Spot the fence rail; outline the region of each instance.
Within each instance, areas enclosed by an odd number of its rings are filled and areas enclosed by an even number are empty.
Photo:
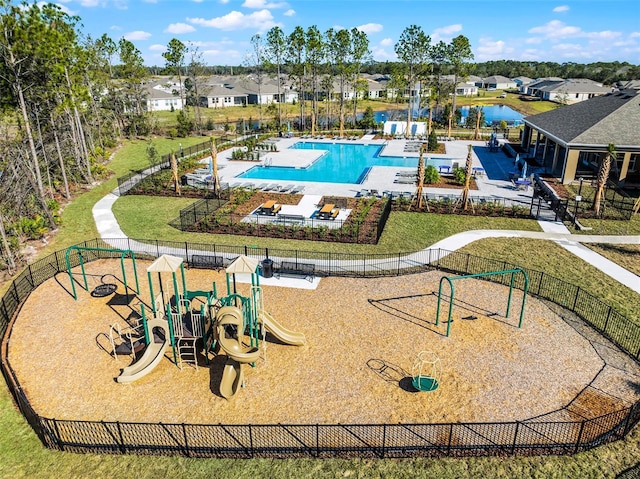
[[[40,417],[29,402],[8,360],[7,348],[3,346],[1,369],[6,382],[20,410],[45,446],[54,449],[77,452],[156,454],[182,455],[192,457],[318,457],[341,456],[376,457],[515,455],[548,454],[573,454],[622,438],[640,421],[640,402],[612,413],[582,421],[544,422],[536,421],[489,423],[399,424],[287,424],[253,425],[135,423],[99,421],[62,420]],[[437,249],[411,253],[368,255],[327,253],[162,241],[123,239],[110,240],[94,239],[77,246],[128,249],[134,250],[137,256],[152,258],[168,252],[186,259],[192,254],[205,252],[231,257],[243,254],[257,258],[292,259],[315,263],[317,274],[361,276],[401,275],[419,270],[436,268],[458,274],[468,274],[507,269],[517,266],[505,262]],[[615,343],[637,361],[640,357],[640,327],[588,292],[540,271],[528,270],[530,293],[561,305],[579,315],[588,324]],[[58,251],[28,266],[15,280],[0,301],[0,334],[5,345],[11,334],[11,321],[31,292],[45,281],[66,270],[65,251]],[[96,251],[84,261],[114,257],[110,252]],[[511,279],[495,276],[487,280],[502,283]],[[78,264],[79,258],[72,254],[69,259],[73,267]],[[517,277],[514,286],[523,288]]]

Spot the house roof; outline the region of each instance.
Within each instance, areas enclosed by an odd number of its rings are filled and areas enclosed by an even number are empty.
[[[495,76],[490,76],[483,79],[484,83],[493,83],[497,84],[510,83],[514,83],[512,80],[506,77],[499,75],[493,75]]]
[[[619,92],[598,96],[588,100],[570,105],[560,107],[554,110],[527,117],[523,121],[533,128],[553,137],[566,145],[588,145],[605,146],[612,143],[619,147],[640,147],[640,138],[637,132],[637,126],[640,122],[640,108],[639,97],[636,90],[625,90]]]

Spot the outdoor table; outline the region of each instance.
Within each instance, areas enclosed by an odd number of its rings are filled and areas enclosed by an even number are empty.
[[[262,205],[259,210],[260,215],[261,214],[265,214],[272,215],[276,213],[274,212],[280,209],[274,200],[269,200]]]
[[[325,204],[318,213],[318,217],[322,218],[326,218],[330,217],[331,213],[335,206],[334,204]]]

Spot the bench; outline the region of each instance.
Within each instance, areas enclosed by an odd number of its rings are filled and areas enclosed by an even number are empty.
[[[285,223],[286,224],[287,222],[294,223],[305,223],[307,218],[303,215],[289,214],[279,214],[277,215],[277,219],[276,221]]]
[[[282,261],[276,271],[276,274],[279,276],[286,275],[299,276],[303,276],[312,283],[315,276],[315,265],[311,263],[302,263],[295,261]]]
[[[212,255],[202,255],[196,254],[192,255],[190,261],[188,262],[189,266],[195,268],[214,269],[218,270],[224,268],[224,259],[222,256]]]

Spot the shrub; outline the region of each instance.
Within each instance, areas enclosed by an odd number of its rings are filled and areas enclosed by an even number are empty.
[[[436,183],[440,181],[440,175],[436,168],[432,165],[428,165],[425,169],[424,182],[427,184],[432,184]]]
[[[453,175],[456,182],[456,183],[461,184],[461,185],[465,183],[466,177],[466,172],[464,168],[463,168],[458,167],[453,169]]]
[[[428,137],[428,151],[437,151],[438,149],[438,143],[437,136],[435,130],[432,130]]]

